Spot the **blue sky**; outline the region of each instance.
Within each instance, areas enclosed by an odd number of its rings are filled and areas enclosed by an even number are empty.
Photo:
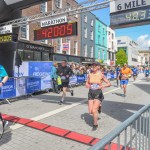
[[[116,36],[128,36],[139,43],[140,43],[141,47],[146,48],[144,49],[148,49],[149,46],[150,48],[150,25],[145,25],[143,26],[137,26],[128,28],[124,28],[115,30],[116,32]],[[110,14],[109,8],[105,8],[105,9],[93,11],[94,14],[102,21],[109,26],[110,24],[110,18],[109,14]],[[86,0],[78,0],[78,2],[82,2]]]

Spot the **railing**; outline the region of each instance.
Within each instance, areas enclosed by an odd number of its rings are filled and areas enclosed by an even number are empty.
[[[147,105],[140,109],[140,110],[130,117],[119,126],[107,135],[101,140],[97,144],[90,148],[90,150],[150,150],[150,105]]]

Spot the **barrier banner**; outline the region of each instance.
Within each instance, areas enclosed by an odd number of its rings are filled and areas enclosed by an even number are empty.
[[[38,91],[41,91],[41,78],[36,77],[38,78],[34,77],[29,77],[31,78],[26,78],[26,87],[25,85],[26,89],[26,94],[31,94]]]
[[[26,95],[26,87],[24,86],[26,86],[25,82],[25,78],[17,78],[16,81],[16,95],[17,97],[21,96]]]
[[[70,79],[69,85],[76,85],[77,83],[77,76],[73,75],[75,76],[71,76]]]
[[[77,75],[77,82],[80,83],[84,83],[85,81],[85,75]]]
[[[15,80],[12,78],[10,78],[0,90],[1,90],[0,99],[3,99],[16,97],[16,87]]]
[[[88,75],[86,74],[84,74],[85,80],[86,82],[87,80]]]
[[[51,62],[29,62],[29,76],[40,77],[41,77],[41,90],[43,90],[47,89],[52,88],[52,77],[51,79],[52,73],[52,69],[53,63]]]

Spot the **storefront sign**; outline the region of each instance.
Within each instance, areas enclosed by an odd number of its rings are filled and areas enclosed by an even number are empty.
[[[5,43],[14,41],[13,40],[12,35],[10,34],[6,34],[8,35],[0,35],[0,43]]]
[[[8,25],[6,26],[0,27],[0,34],[5,34],[12,33],[12,25]]]
[[[67,17],[66,16],[62,16],[62,17],[51,19],[41,21],[41,27],[46,27],[58,24],[66,23],[67,21]]]

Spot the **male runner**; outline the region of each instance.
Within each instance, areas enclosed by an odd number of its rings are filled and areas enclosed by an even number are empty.
[[[123,68],[121,70],[118,76],[119,77],[121,73],[121,85],[123,89],[124,93],[124,97],[126,97],[126,90],[129,79],[128,79],[130,74],[132,74],[132,72],[130,68],[128,68],[126,63],[125,63]]]
[[[134,66],[132,70],[133,74],[134,82],[136,80],[138,73],[138,69]]]
[[[58,68],[57,72],[60,77],[62,81],[62,86],[63,92],[62,97],[59,103],[61,106],[63,104],[65,96],[66,96],[66,92],[70,92],[72,97],[74,94],[73,90],[70,90],[69,87],[69,79],[71,75],[72,77],[73,72],[70,67],[67,66],[67,61],[65,60],[63,60],[60,67]]]
[[[149,81],[150,71],[148,67],[147,67],[145,71],[145,76],[147,81]]]
[[[1,87],[6,83],[8,79],[8,75],[6,71],[2,65],[0,65],[0,94],[1,92]],[[4,121],[4,128],[7,126],[8,122],[9,121]],[[1,112],[0,114],[0,118],[2,119]]]
[[[121,77],[120,70],[121,72],[121,68],[119,64],[116,69],[116,73],[117,83],[117,87],[119,87],[119,81],[121,81]],[[119,73],[120,75],[119,77]]]

